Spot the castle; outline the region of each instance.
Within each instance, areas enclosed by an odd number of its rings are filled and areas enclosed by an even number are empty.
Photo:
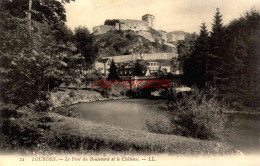
[[[107,33],[108,31],[121,30],[131,30],[135,32],[136,32],[136,34],[144,37],[152,42],[156,41],[154,40],[163,41],[169,43],[173,43],[179,40],[184,40],[185,37],[187,33],[186,33],[182,31],[176,31],[170,32],[168,33],[162,30],[154,30],[154,28],[155,16],[154,16],[150,14],[147,14],[142,16],[142,20],[121,19],[117,19],[107,20],[105,21],[104,25],[97,26],[93,27],[93,34],[96,35]]]
[[[142,20],[118,19],[106,20],[104,25],[97,26],[93,27],[93,34],[96,35],[107,33],[109,31],[120,30],[124,31],[129,30],[136,32],[136,35],[139,35],[153,42],[157,40],[166,44],[170,46],[175,47],[173,43],[179,40],[184,40],[187,33],[180,31],[176,31],[167,33],[166,31],[160,30],[155,30],[154,27],[155,16],[149,14],[145,14],[147,15],[142,16]],[[113,59],[117,66],[121,76],[131,76],[133,71],[134,63],[141,60],[148,63],[147,69],[149,70],[149,73],[155,72],[162,71],[162,70],[168,73],[173,72],[178,72],[178,70],[173,68],[172,61],[177,59],[178,55],[174,53],[166,53],[138,54],[124,55],[108,57],[109,56],[104,56],[100,61],[96,61],[94,65],[94,70],[98,71],[102,74],[107,75],[109,70],[111,61]]]
[[[155,20],[155,16],[149,14],[145,14],[147,15],[142,16],[142,20],[136,20],[124,19],[120,19],[106,20],[104,25],[97,26],[93,27],[93,34],[98,35],[98,34],[102,34],[112,30],[123,30],[142,31],[146,31],[150,29],[148,28],[153,28],[154,20]]]

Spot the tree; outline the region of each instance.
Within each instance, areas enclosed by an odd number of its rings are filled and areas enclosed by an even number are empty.
[[[94,62],[96,59],[98,55],[98,49],[94,42],[94,37],[89,31],[86,27],[77,27],[76,29],[75,27],[75,32],[74,37],[75,43],[78,51],[77,52],[81,54],[84,58],[85,56],[85,61],[87,66],[91,66]]]
[[[210,32],[211,36],[210,37],[210,41],[212,52],[212,53],[216,55],[220,54],[222,50],[221,49],[223,46],[224,30],[224,29],[222,21],[222,16],[219,10],[219,8],[215,9],[217,10],[213,21],[215,22],[212,25],[212,31]]]
[[[209,38],[205,23],[203,23],[201,27],[200,34],[197,39],[195,45],[195,47],[189,58],[187,58],[183,68],[184,72],[184,80],[189,86],[191,85],[195,85],[200,88],[206,87],[205,86],[207,79],[207,65],[209,53]]]
[[[260,85],[259,74],[260,59],[259,50],[259,41],[260,35],[259,31],[260,25],[260,12],[253,10],[246,13],[238,19],[232,21],[227,27],[225,31],[227,35],[226,49],[227,53],[226,61],[230,62],[228,66],[225,71],[229,78],[228,83],[221,86],[220,92],[230,101],[234,101],[242,103],[248,105],[260,105],[259,100],[260,96],[259,94],[260,90],[259,85]]]
[[[117,68],[113,59],[112,59],[109,71],[108,80],[115,79],[120,79],[119,74],[118,76]]]
[[[72,74],[67,71],[68,67],[74,71],[78,71],[79,66],[75,63],[81,59],[80,55],[75,55],[75,48],[73,45],[73,33],[64,23],[66,20],[65,10],[63,4],[71,0],[65,0],[59,1],[55,0],[51,1],[33,0],[4,0],[1,1],[0,12],[1,17],[0,28],[6,33],[1,33],[1,46],[0,51],[1,67],[0,65],[1,73],[1,97],[5,102],[12,103],[22,106],[31,103],[42,100],[46,101],[47,99],[45,94],[56,86],[58,87],[64,77]],[[33,28],[26,26],[27,23],[28,3],[32,1],[32,10],[28,12],[32,13]]]
[[[63,43],[58,43],[54,36],[50,27],[48,24],[37,23],[33,24],[34,28],[32,32],[28,29],[27,20],[14,17],[7,13],[1,11],[0,14],[1,19],[0,23],[0,27],[5,33],[0,34],[1,41],[0,50],[0,70],[1,78],[0,83],[1,97],[4,102],[16,104],[22,106],[36,102],[36,100],[45,102],[48,98],[46,95],[53,87],[52,81],[62,79],[67,74],[65,69],[69,66],[67,62],[71,62],[75,57],[73,53],[73,46],[71,42]]]
[[[206,23],[202,23],[201,27],[200,34],[197,39],[195,46],[195,52],[200,55],[203,55],[208,54],[209,50],[209,34],[207,30],[207,28],[205,24]]]
[[[32,0],[32,10],[31,12],[32,16],[32,20],[43,23],[46,22],[50,24],[52,24],[60,22],[66,22],[66,13],[65,9],[63,5],[64,3],[68,3],[71,1],[75,1],[73,0],[64,0],[60,1],[56,0]],[[22,19],[26,18],[26,17],[28,13],[28,6],[29,0],[2,0],[2,2],[1,7],[2,7],[12,15],[15,17],[22,18]]]
[[[185,41],[179,43],[178,47],[178,52],[183,63],[184,79],[188,85],[195,85],[203,89],[206,83],[215,85],[218,89],[219,93],[218,97],[232,103],[237,102],[249,106],[260,106],[260,86],[260,68],[259,41],[260,35],[259,31],[260,27],[260,15],[259,11],[252,10],[239,18],[232,21],[231,23],[224,27],[222,23],[222,17],[218,8],[214,20],[210,37],[208,37],[208,33],[204,24],[202,24],[200,34],[195,43],[185,39]]]
[[[51,36],[40,35],[41,32],[30,34],[27,25],[26,20],[22,20],[1,12],[1,29],[4,29],[5,33],[1,33],[2,44],[0,49],[1,51],[0,57],[1,65],[1,96],[4,102],[16,104],[20,106],[25,105],[29,103],[34,103],[36,99],[41,100],[43,99],[43,95],[42,91],[47,91],[46,81],[48,81],[46,75],[48,72],[46,69],[49,64],[50,56],[43,54],[53,52],[48,48],[53,46],[53,44]],[[43,44],[46,49],[45,51],[42,50]],[[15,34],[12,32],[16,32]]]
[[[143,71],[145,71],[145,67],[146,68],[144,64],[139,64],[141,63],[137,61],[135,64],[133,72],[134,77],[135,76],[143,76],[144,75]]]
[[[225,60],[226,56],[225,43],[225,36],[226,38],[224,31],[225,29],[222,22],[222,16],[219,10],[219,8],[217,8],[216,14],[215,14],[212,26],[212,30],[210,34],[210,41],[209,39],[210,45],[210,53],[208,58],[207,73],[208,77],[207,78],[209,82],[218,86],[227,80],[225,79],[227,78],[223,79],[224,78],[223,74],[225,73],[224,71],[225,69],[228,65]]]
[[[197,38],[197,34],[193,33],[194,34],[189,34],[184,38],[186,39],[177,42],[177,48],[178,56],[179,54],[178,60],[180,63],[180,67],[182,68],[186,59],[189,58],[194,50],[195,46],[195,43]]]

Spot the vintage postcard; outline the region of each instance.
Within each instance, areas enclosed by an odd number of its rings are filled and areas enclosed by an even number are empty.
[[[260,0],[80,0],[0,0],[0,143],[0,166],[19,165],[150,165],[195,166],[213,165],[244,166],[257,166],[260,162]]]

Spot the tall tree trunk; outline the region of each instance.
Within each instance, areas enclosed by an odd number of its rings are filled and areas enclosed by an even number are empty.
[[[32,4],[32,0],[29,0],[29,4],[28,13],[28,23],[29,31],[33,30],[32,29],[31,20],[31,16]]]

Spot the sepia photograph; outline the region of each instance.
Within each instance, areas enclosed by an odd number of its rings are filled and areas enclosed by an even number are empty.
[[[217,166],[221,165],[236,166],[260,166],[260,0],[254,0],[0,0],[0,166],[47,165],[128,165]]]

